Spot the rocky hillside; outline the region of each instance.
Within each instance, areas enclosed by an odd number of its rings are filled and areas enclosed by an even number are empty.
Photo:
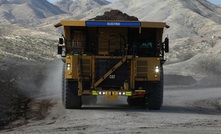
[[[9,21],[18,20],[25,20],[25,19],[29,20],[46,18],[52,16],[62,14],[66,13],[65,12],[61,10],[61,9],[50,3],[46,0],[37,0],[39,1],[33,0],[1,0],[0,3],[0,16],[2,19],[11,20]]]
[[[55,40],[56,36],[54,36],[49,33],[34,30],[29,28],[25,28],[21,26],[14,24],[9,23],[11,22],[0,22],[0,53],[1,61],[4,60],[14,59],[16,61],[32,61],[36,62],[43,61],[49,61],[53,60],[57,58],[56,53],[56,42]]]
[[[211,57],[206,55],[219,55],[221,52],[221,7],[212,4],[206,0],[193,0],[189,1],[177,0],[159,0],[155,1],[151,0],[115,0],[112,4],[105,0],[59,0],[55,3],[51,4],[45,0],[0,0],[0,29],[1,39],[9,41],[15,45],[16,51],[17,49],[17,43],[22,44],[24,48],[28,51],[34,46],[35,50],[31,50],[30,53],[36,53],[31,55],[23,52],[22,50],[15,52],[13,48],[9,49],[7,45],[1,45],[0,54],[18,57],[22,57],[24,59],[39,59],[34,57],[45,52],[46,60],[56,58],[55,48],[54,50],[43,45],[50,44],[49,47],[55,47],[57,38],[61,32],[59,29],[56,29],[52,26],[62,19],[89,19],[102,14],[106,11],[113,9],[118,9],[127,14],[138,17],[139,20],[148,21],[164,21],[172,27],[164,32],[166,37],[168,35],[171,40],[171,46],[170,53],[166,55],[167,59],[167,64],[173,65],[174,68],[178,68],[177,63],[195,62],[196,63],[200,62],[199,57],[205,55],[209,62]],[[189,75],[193,70],[189,70],[189,73],[180,73],[188,70],[179,70],[179,75]],[[166,65],[166,73],[171,74],[175,72],[169,70]],[[205,78],[201,75],[193,77],[200,78]],[[51,50],[50,53],[46,54],[49,49]],[[19,42],[18,39],[23,42],[24,43]],[[29,45],[23,45],[28,43]]]
[[[78,16],[82,14],[83,13],[95,8],[101,8],[102,6],[110,4],[111,3],[105,0],[60,0],[55,3],[56,7],[57,6],[64,11],[73,15],[74,16]]]

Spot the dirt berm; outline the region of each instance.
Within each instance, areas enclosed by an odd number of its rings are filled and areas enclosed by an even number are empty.
[[[49,91],[46,90],[50,86],[46,82],[53,84],[60,81],[53,82],[54,78],[58,78],[50,74],[51,68],[56,65],[49,61],[47,64],[39,62],[33,62],[27,61],[19,62],[12,60],[8,61],[1,61],[0,66],[0,130],[4,128],[4,126],[8,125],[14,127],[20,125],[26,124],[28,119],[34,118],[43,119],[47,114],[47,109],[50,108],[51,104],[49,100],[41,100],[41,101],[34,99],[40,96],[44,96],[49,94]],[[20,120],[11,125],[9,124],[18,118]],[[47,79],[53,80],[51,82]],[[53,91],[55,89],[51,86]],[[54,95],[51,91],[50,94]],[[48,78],[50,77],[55,77],[53,78]],[[60,75],[58,72],[57,70],[58,75]]]

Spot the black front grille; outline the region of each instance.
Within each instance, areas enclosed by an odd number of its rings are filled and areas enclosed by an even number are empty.
[[[130,62],[126,62],[122,65],[116,70],[106,79],[99,85],[98,86],[98,87],[102,87],[104,90],[105,88],[107,89],[111,88],[118,89],[124,85],[122,84],[126,81],[129,81],[130,75]],[[95,63],[95,81],[99,80],[105,74],[117,64],[121,59],[97,59]]]

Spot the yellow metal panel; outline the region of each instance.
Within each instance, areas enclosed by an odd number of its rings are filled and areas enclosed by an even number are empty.
[[[82,68],[83,76],[86,77],[91,77],[92,72],[91,74],[92,70],[92,56],[83,56],[81,57],[82,59],[81,60],[82,64]]]
[[[148,80],[153,81],[159,81],[160,79],[160,72],[158,73],[155,72],[156,65],[157,66],[161,67],[160,66],[160,58],[148,58]]]
[[[86,26],[86,22],[82,20],[62,20],[61,23],[63,26]]]
[[[122,59],[122,56],[93,56],[97,59]],[[129,55],[125,57],[127,57],[127,59],[133,59],[133,56]]]
[[[77,76],[77,70],[78,60],[78,56],[67,55],[66,58],[66,67],[68,63],[69,64],[71,65],[71,69],[69,70],[65,69],[65,78],[68,79],[75,79],[75,81],[78,77]]]
[[[73,63],[72,56],[67,55],[66,57],[66,61],[65,65],[66,63],[65,68],[65,78],[68,79],[72,79],[73,77],[73,71],[72,73],[73,67]],[[69,63],[71,67],[70,70],[67,70],[67,66]]]
[[[134,78],[138,78],[147,79],[148,77],[148,66],[149,68],[148,63],[148,58],[140,57],[138,58],[136,58],[135,63],[135,69],[136,67],[135,73],[136,77]]]
[[[64,27],[64,32],[66,40],[71,40],[71,36],[70,27]],[[67,44],[66,43],[66,45],[67,45]]]
[[[166,27],[166,23],[164,22],[141,22],[141,27],[150,28],[162,28]]]
[[[135,78],[136,81],[159,81],[160,79],[160,73],[156,73],[155,70],[156,66],[159,66],[160,68],[160,58],[152,58],[140,57],[135,59],[137,60],[135,62],[136,64],[135,69],[136,67],[135,74],[136,77]]]

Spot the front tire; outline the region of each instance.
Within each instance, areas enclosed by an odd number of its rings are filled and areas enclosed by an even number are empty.
[[[66,79],[64,73],[65,75],[65,71],[63,68],[63,77],[62,86],[63,84],[62,89],[62,100],[63,104],[66,109],[77,109],[81,108],[82,104],[81,96],[78,96],[78,83],[77,81],[73,81]]]
[[[150,85],[150,89],[149,87],[148,92],[146,98],[147,104],[147,108],[151,110],[160,110],[161,106],[162,108],[163,100],[163,89],[164,91],[163,84],[164,84],[163,81],[163,67],[161,70],[161,77],[160,81],[156,83],[151,83]]]
[[[128,105],[131,106],[142,106],[143,104],[143,98],[136,98],[128,97],[127,100]]]

